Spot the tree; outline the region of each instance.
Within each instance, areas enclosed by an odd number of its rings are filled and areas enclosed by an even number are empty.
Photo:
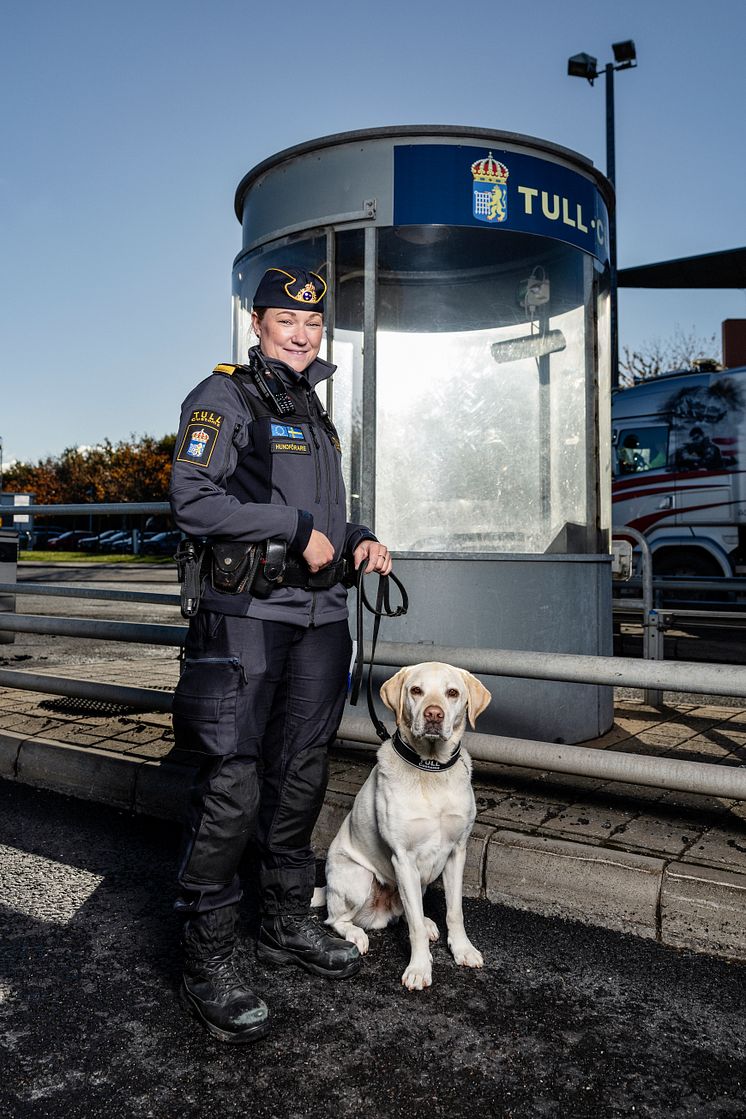
[[[132,435],[130,439],[114,445],[108,439],[94,447],[65,449],[60,455],[47,457],[36,464],[16,463],[3,472],[3,489],[8,492],[32,492],[37,504],[58,504],[159,501],[167,500],[172,457],[175,443],[175,434],[159,438]]]
[[[631,350],[628,346],[623,347],[623,356],[619,361],[620,377],[620,384],[625,387],[656,377],[663,373],[678,369],[694,369],[695,361],[703,359],[713,359],[720,353],[716,333],[709,336],[699,336],[693,326],[687,333],[678,324],[673,334],[666,339],[655,338],[642,344],[640,350]]]

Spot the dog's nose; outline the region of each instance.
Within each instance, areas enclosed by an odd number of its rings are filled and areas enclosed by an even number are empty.
[[[428,722],[442,722],[444,718],[444,712],[442,708],[434,705],[429,705],[424,712],[424,719]]]

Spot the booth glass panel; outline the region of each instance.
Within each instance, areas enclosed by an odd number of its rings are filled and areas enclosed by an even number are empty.
[[[380,229],[378,268],[376,531],[392,548],[407,552],[493,552],[506,553],[580,552],[591,550],[590,508],[585,461],[587,442],[586,302],[590,299],[582,251],[549,239],[504,231],[429,226]]]

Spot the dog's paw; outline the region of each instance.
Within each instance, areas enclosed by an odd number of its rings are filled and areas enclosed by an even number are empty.
[[[460,943],[455,943],[449,945],[455,961],[457,965],[473,968],[482,968],[484,964],[483,955],[468,941]]]
[[[431,986],[432,982],[432,969],[430,963],[422,963],[409,961],[410,963],[402,975],[401,982],[408,990],[421,990]]]
[[[438,940],[440,936],[438,928],[434,921],[432,919],[425,917],[424,922],[429,941],[433,942]]]
[[[369,938],[363,929],[356,926],[349,926],[345,933],[345,939],[356,946],[361,955],[367,954],[369,947]]]

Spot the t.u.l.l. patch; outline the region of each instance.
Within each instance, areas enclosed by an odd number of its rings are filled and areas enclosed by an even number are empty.
[[[177,461],[192,463],[204,467],[208,466],[219,434],[222,417],[209,413],[212,422],[190,422],[187,426],[177,457]]]

